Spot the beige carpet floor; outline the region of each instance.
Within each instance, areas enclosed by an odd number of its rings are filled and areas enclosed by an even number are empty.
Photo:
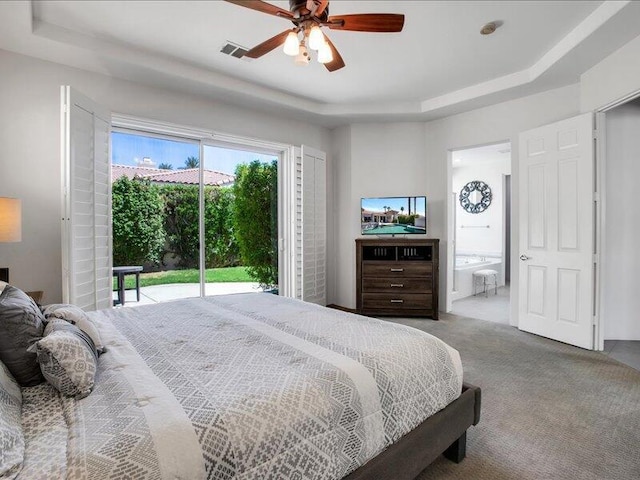
[[[446,479],[485,480],[517,479],[522,480],[556,480],[565,479],[588,480],[640,480],[640,372],[597,352],[591,352],[525,333],[506,325],[443,314],[439,322],[421,319],[398,319],[390,320],[424,330],[444,340],[460,352],[465,372],[465,380],[483,388],[481,424],[468,430],[467,457],[461,464],[454,464],[441,457],[419,476],[419,480]]]

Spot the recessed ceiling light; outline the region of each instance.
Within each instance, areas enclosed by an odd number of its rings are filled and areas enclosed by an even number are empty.
[[[499,25],[497,22],[490,22],[486,24],[481,28],[480,33],[483,35],[489,35],[495,32]]]

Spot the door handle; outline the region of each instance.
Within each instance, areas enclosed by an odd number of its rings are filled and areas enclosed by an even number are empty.
[[[519,255],[521,256],[519,257],[521,261],[526,261],[531,259],[532,258],[524,254],[521,254],[523,255]]]
[[[405,270],[402,268],[390,268],[390,271],[393,272],[402,272]]]
[[[405,286],[402,284],[390,284],[390,288],[391,287],[403,288]]]
[[[391,299],[390,302],[393,303],[403,303],[403,300],[401,299]]]

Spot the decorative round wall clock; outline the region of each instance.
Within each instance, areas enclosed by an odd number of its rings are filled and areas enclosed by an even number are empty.
[[[476,180],[467,183],[462,189],[459,196],[459,200],[460,204],[464,210],[470,213],[475,214],[481,213],[487,209],[491,203],[492,197],[491,189],[485,182]]]

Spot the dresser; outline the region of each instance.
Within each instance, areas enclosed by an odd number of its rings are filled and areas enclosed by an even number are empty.
[[[365,315],[420,316],[438,319],[438,275],[439,239],[380,239],[358,238],[356,242],[356,250],[357,312]]]

